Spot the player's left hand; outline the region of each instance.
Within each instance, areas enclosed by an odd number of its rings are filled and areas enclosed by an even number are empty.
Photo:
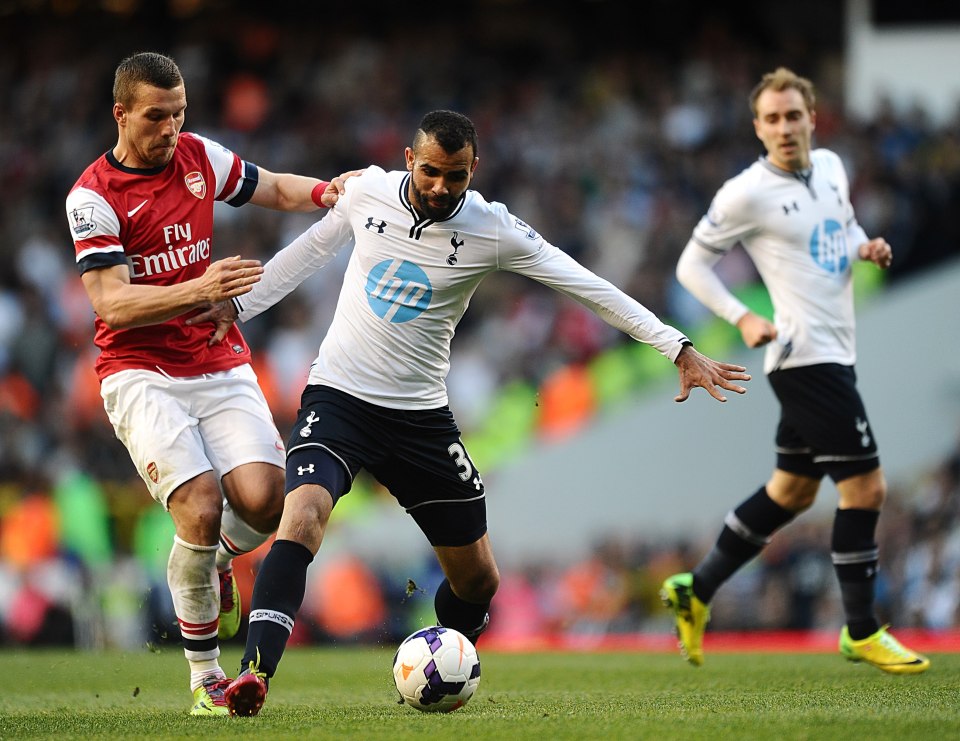
[[[685,401],[694,387],[704,388],[711,396],[721,402],[726,402],[726,398],[717,387],[740,394],[746,393],[746,389],[733,381],[750,381],[751,377],[743,366],[715,361],[695,350],[691,345],[684,346],[675,361],[680,377],[680,393],[673,399],[677,402]]]
[[[237,318],[236,309],[231,301],[224,301],[212,304],[204,308],[202,306],[201,312],[187,319],[185,323],[191,326],[207,322],[211,322],[216,326],[207,344],[211,346],[221,342]]]
[[[868,260],[872,262],[882,269],[888,269],[892,263],[892,248],[883,237],[879,237],[870,240],[860,245],[858,251],[860,258],[864,260]]]
[[[321,201],[325,207],[331,208],[336,204],[340,197],[344,192],[344,185],[346,180],[352,177],[361,175],[365,169],[358,169],[345,172],[340,175],[333,178],[328,185],[321,196]]]

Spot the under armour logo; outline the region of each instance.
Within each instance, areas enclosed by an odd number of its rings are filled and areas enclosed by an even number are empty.
[[[315,470],[314,464],[311,463],[306,466],[298,466],[297,470],[299,476],[303,476],[305,473],[314,474]]]
[[[479,491],[482,486],[482,481],[478,473],[472,480],[475,489]]]
[[[315,412],[311,411],[307,417],[305,426],[300,430],[300,436],[305,438],[310,436],[312,432],[312,425],[320,419],[316,416]]]
[[[458,241],[458,232],[455,231],[450,241],[453,248],[454,252],[446,258],[446,262],[450,265],[455,265],[457,262],[457,251],[464,243],[463,239]]]
[[[867,421],[857,418],[855,422],[856,428],[861,435],[861,443],[862,447],[869,447],[871,440],[869,433],[869,426]]]
[[[373,229],[377,230],[378,234],[382,234],[384,231],[386,226],[386,222],[384,221],[375,222],[373,217],[368,217],[367,223],[363,226],[368,230]]]
[[[794,201],[790,204],[781,204],[785,215],[789,215],[791,210],[799,212],[799,207],[796,201]]]
[[[843,202],[839,190],[839,186],[832,183],[828,183],[829,186],[833,191],[837,199],[837,204],[842,206]]]

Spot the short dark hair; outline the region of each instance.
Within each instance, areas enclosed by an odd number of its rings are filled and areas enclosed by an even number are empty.
[[[137,85],[143,83],[163,89],[169,90],[183,84],[183,79],[179,68],[172,58],[153,52],[139,52],[125,59],[116,67],[113,91],[114,101],[128,106],[133,100]]]
[[[413,145],[414,151],[418,148],[426,137],[432,137],[449,154],[457,152],[469,144],[472,148],[474,157],[478,156],[478,139],[476,129],[473,123],[467,116],[451,110],[436,110],[426,114],[421,121]]]

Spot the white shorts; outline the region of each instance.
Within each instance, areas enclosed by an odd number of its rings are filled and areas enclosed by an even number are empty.
[[[284,445],[252,368],[246,364],[229,370],[192,377],[171,377],[159,371],[143,370],[126,370],[108,376],[101,382],[101,392],[108,417],[119,440],[124,444],[152,497],[166,508],[169,496],[178,486],[207,471],[213,471],[218,479],[238,466],[255,461],[284,467],[285,452]]]

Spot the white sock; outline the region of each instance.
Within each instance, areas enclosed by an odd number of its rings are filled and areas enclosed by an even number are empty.
[[[221,678],[225,678],[225,673],[220,666],[217,658],[212,660],[196,661],[188,661],[191,672],[191,691],[194,691],[202,685],[203,680],[212,675]]]
[[[175,610],[184,644],[185,657],[192,662],[216,661],[220,653],[217,637],[220,606],[219,584],[215,566],[217,546],[200,546],[188,543],[175,535],[168,563],[167,576]]]

